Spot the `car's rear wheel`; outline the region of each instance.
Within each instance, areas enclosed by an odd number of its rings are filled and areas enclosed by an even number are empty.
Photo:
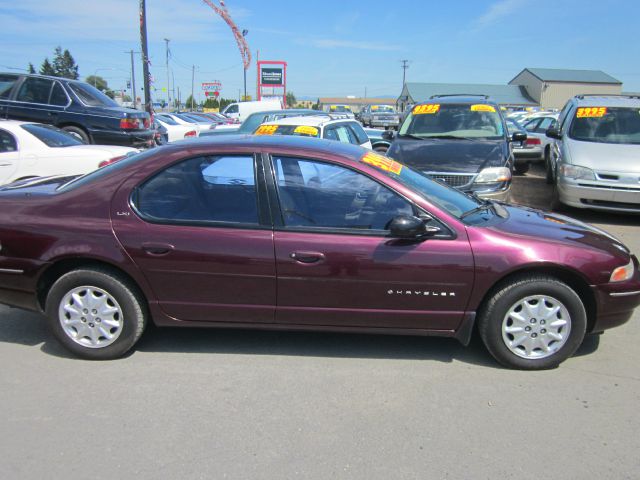
[[[486,303],[480,313],[478,321],[479,333],[485,345],[494,358],[503,365],[512,368],[530,370],[553,368],[571,356],[581,344],[585,334],[587,322],[585,308],[577,293],[566,284],[552,277],[540,275],[530,275],[516,280],[501,287]]]
[[[125,279],[110,271],[99,269],[80,269],[69,272],[58,279],[51,288],[47,296],[46,305],[46,313],[55,336],[68,350],[81,357],[89,359],[102,360],[118,358],[130,350],[140,337],[146,324],[146,308],[140,294]]]
[[[73,126],[65,126],[61,128],[71,135],[77,138],[86,144],[91,144],[89,136],[82,128]]]
[[[550,185],[554,183],[554,178],[551,164],[550,151],[550,147],[546,146],[548,147],[545,148],[544,159],[546,174],[546,183]]]

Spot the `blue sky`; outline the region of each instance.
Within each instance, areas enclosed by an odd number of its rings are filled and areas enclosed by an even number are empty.
[[[375,96],[400,94],[402,79],[401,58],[410,60],[406,81],[505,84],[525,67],[600,69],[622,81],[624,91],[640,91],[640,43],[638,37],[639,0],[596,2],[577,0],[465,0],[433,1],[390,0],[300,2],[279,0],[227,0],[227,7],[240,29],[249,29],[247,38],[254,60],[247,74],[248,93],[255,94],[255,53],[265,60],[287,60],[289,89],[299,97],[362,95]],[[0,0],[0,71],[26,67],[30,61],[38,68],[46,55],[50,57],[57,44],[70,50],[80,67],[81,78],[97,73],[107,79],[111,88],[123,88],[129,76],[130,58],[124,51],[139,50],[138,0],[18,0]],[[199,83],[217,80],[222,81],[224,97],[237,97],[243,82],[241,58],[229,27],[200,0],[147,0],[149,48],[156,88],[167,87],[163,37],[171,40],[170,74],[186,99],[191,89],[191,65],[196,64],[196,98],[204,98]],[[141,64],[136,60],[136,78],[140,88]]]

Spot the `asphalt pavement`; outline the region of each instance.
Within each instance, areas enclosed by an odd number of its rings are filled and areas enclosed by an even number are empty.
[[[368,479],[640,479],[640,372],[640,313],[636,313],[630,322],[601,336],[589,337],[574,357],[552,371],[522,372],[500,368],[476,339],[467,348],[450,339],[336,334],[193,329],[149,329],[131,356],[112,362],[89,362],[71,357],[52,337],[42,316],[0,306],[0,479]],[[640,253],[639,217],[568,210],[567,214],[598,225],[623,239],[636,254]],[[550,192],[539,169],[515,180],[514,201],[542,207],[549,204]]]

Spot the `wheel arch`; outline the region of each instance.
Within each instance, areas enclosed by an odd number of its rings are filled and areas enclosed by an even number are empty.
[[[93,138],[91,134],[88,129],[84,125],[71,121],[64,121],[57,124],[56,123],[56,127],[62,129],[65,127],[74,127],[79,129],[85,132],[85,133],[88,137],[90,142],[93,143]]]
[[[591,332],[595,324],[597,316],[597,305],[595,296],[587,281],[579,272],[557,265],[526,265],[516,270],[509,272],[494,283],[485,293],[477,308],[478,313],[482,311],[484,307],[494,294],[506,285],[515,281],[520,278],[535,275],[545,275],[556,279],[566,284],[573,289],[583,302],[587,316],[587,332]]]
[[[46,299],[49,292],[55,281],[63,275],[71,271],[84,268],[96,268],[116,275],[126,281],[131,288],[133,288],[143,301],[148,313],[149,311],[149,302],[147,297],[137,281],[124,269],[112,263],[103,260],[92,258],[79,258],[65,258],[57,260],[41,273],[38,279],[36,287],[36,294],[38,305],[43,312],[46,307]]]

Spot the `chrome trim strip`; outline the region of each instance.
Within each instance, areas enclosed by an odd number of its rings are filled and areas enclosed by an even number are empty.
[[[24,270],[20,269],[6,269],[0,268],[0,273],[17,274],[23,274],[24,272]]]
[[[640,291],[632,291],[628,292],[611,292],[609,295],[613,297],[623,297],[636,295],[640,295]]]

